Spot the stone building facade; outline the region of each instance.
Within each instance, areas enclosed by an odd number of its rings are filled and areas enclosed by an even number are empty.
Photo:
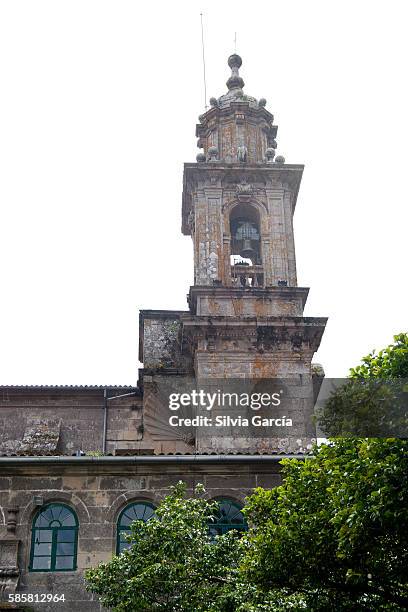
[[[234,54],[228,61],[231,71],[226,94],[210,100],[211,108],[202,115],[196,129],[200,150],[196,163],[185,163],[182,205],[182,233],[192,238],[194,257],[194,283],[188,294],[188,307],[185,311],[145,310],[140,312],[139,354],[142,364],[137,385],[129,387],[27,387],[1,386],[0,391],[0,600],[7,602],[10,594],[19,597],[14,609],[88,611],[102,610],[100,604],[84,588],[83,571],[121,550],[125,516],[144,518],[139,512],[151,512],[176,481],[185,480],[191,493],[198,482],[205,484],[207,497],[218,499],[225,512],[238,511],[255,486],[273,487],[280,483],[279,462],[283,456],[303,457],[310,449],[314,433],[310,417],[323,371],[312,366],[312,358],[320,343],[327,319],[302,316],[309,289],[297,286],[293,225],[292,221],[304,166],[288,164],[276,152],[277,127],[264,99],[257,100],[243,93],[244,82],[239,73],[241,58]],[[169,391],[197,388],[238,388],[241,383],[255,389],[277,379],[285,389],[287,410],[294,418],[290,434],[275,427],[255,433],[253,429],[240,431],[229,425],[204,435],[194,423],[180,429],[169,424]],[[65,595],[65,602],[27,600],[28,595]]]

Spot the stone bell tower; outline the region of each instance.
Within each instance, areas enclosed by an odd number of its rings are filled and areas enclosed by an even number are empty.
[[[227,82],[228,92],[217,99],[211,98],[211,109],[201,116],[196,129],[198,147],[204,150],[197,155],[197,163],[184,165],[182,232],[192,237],[194,248],[194,284],[189,293],[190,317],[183,317],[184,334],[192,339],[196,376],[260,378],[311,374],[311,360],[320,343],[326,322],[324,318],[304,318],[303,311],[309,289],[297,286],[293,225],[292,221],[303,170],[303,165],[286,164],[284,157],[275,155],[277,127],[264,99],[257,100],[243,93],[244,82],[238,71],[243,61],[237,54],[228,59],[231,75]]]
[[[291,380],[291,396],[300,415],[314,406],[312,358],[320,343],[327,319],[304,317],[303,312],[309,289],[297,285],[293,224],[293,217],[303,171],[303,165],[286,163],[282,156],[276,156],[277,127],[263,97],[258,100],[244,93],[244,81],[238,72],[243,60],[235,54],[228,58],[231,75],[227,82],[228,93],[210,100],[211,108],[200,116],[196,131],[200,151],[194,163],[185,163],[184,168],[182,208],[182,233],[192,238],[194,255],[194,284],[190,287],[187,312],[141,311],[140,358],[144,362],[145,388],[167,372],[171,377],[187,374],[197,381],[242,379],[247,380],[282,379]],[[146,426],[159,441],[166,437],[164,420],[146,399]],[[311,434],[305,420],[300,419],[297,433],[301,446]],[[281,451],[282,442],[270,440],[266,444]],[[234,448],[243,441],[230,439]],[[157,423],[161,419],[160,433]]]

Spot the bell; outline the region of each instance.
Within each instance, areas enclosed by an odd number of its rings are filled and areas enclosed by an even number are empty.
[[[243,241],[243,245],[242,249],[240,253],[241,257],[248,258],[252,259],[254,257],[255,253],[254,249],[251,246],[251,240],[249,239],[244,239]]]

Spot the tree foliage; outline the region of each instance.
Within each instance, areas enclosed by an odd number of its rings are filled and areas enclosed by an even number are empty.
[[[319,427],[327,437],[347,436],[356,437],[408,437],[408,334],[401,334],[394,336],[394,343],[377,353],[373,351],[363,359],[361,364],[350,370],[350,376],[346,383],[337,388],[320,409],[318,416]]]
[[[249,499],[246,512],[253,525],[244,563],[247,579],[267,592],[276,588],[285,588],[303,594],[307,609],[312,611],[333,608],[337,610],[408,610],[408,440],[378,437],[374,438],[339,438],[315,449],[313,458],[302,461],[283,460],[283,485],[271,491],[258,490]],[[357,421],[356,415],[371,418],[371,427],[376,427],[376,419],[386,418],[387,410],[378,406],[379,401],[386,402],[389,416],[404,392],[403,385],[382,386],[384,380],[398,382],[408,377],[408,334],[394,336],[394,343],[378,353],[373,352],[362,360],[362,364],[350,371],[350,383],[336,391],[328,404],[326,417],[331,429],[338,433],[353,424],[354,430],[365,420]],[[385,422],[379,423],[378,436],[384,430]]]
[[[303,595],[308,611],[325,610],[333,607],[337,610],[405,610],[408,606],[408,470],[407,460],[408,442],[400,440],[344,439],[316,448],[314,458],[299,461],[288,459],[283,461],[284,484],[270,491],[259,489],[249,499],[246,512],[253,525],[244,562],[244,568],[248,581],[268,592],[275,589],[285,589]]]
[[[391,379],[396,378],[408,379],[408,334],[403,333],[394,336],[394,343],[379,351],[378,354],[374,350],[362,359],[362,363],[354,368],[350,368],[350,378],[354,379],[369,378]]]
[[[228,612],[236,609],[236,585],[242,545],[236,531],[212,538],[209,533],[208,524],[217,513],[217,502],[209,502],[202,496],[203,490],[199,485],[193,498],[186,498],[186,484],[178,483],[157,509],[155,517],[146,522],[136,521],[132,524],[131,533],[132,546],[107,563],[100,564],[97,568],[88,570],[86,574],[87,588],[100,596],[101,603],[115,612],[189,611],[204,612]]]

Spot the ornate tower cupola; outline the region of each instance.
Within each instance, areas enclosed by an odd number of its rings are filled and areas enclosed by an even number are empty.
[[[268,159],[272,160],[275,156],[277,127],[273,124],[274,116],[265,109],[266,100],[262,98],[258,101],[253,97],[245,95],[243,91],[244,81],[239,74],[239,68],[243,64],[239,55],[234,54],[229,57],[228,64],[231,68],[231,75],[227,82],[228,92],[217,99],[210,98],[211,109],[199,118],[201,123],[197,125],[196,132],[198,139],[198,147],[204,149],[204,154],[199,154],[198,161],[211,161],[220,160],[228,163],[239,162],[262,162]]]

